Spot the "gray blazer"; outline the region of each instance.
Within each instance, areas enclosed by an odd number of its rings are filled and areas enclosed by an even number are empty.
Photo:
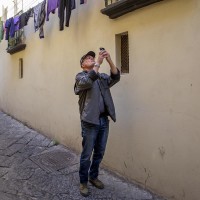
[[[87,71],[83,71],[77,74],[74,87],[74,91],[76,95],[79,95],[79,108],[81,121],[82,120],[90,123],[99,125],[99,117],[100,113],[99,108],[100,98],[101,92],[103,97],[106,109],[108,112],[108,114],[114,122],[116,121],[116,117],[114,104],[112,98],[110,91],[110,88],[120,80],[120,73],[118,69],[118,74],[111,74],[110,76],[106,74],[102,73],[97,73],[93,70],[92,70],[88,72]]]

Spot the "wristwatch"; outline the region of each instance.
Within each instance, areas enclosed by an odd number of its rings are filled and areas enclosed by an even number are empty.
[[[96,67],[100,67],[100,64],[96,63],[93,65]]]

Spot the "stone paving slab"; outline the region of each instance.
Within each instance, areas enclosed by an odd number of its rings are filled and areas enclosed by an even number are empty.
[[[54,145],[53,141],[36,131],[29,128],[11,117],[0,111],[0,200],[165,200],[133,184],[122,179],[108,171],[101,169],[100,178],[105,184],[105,190],[99,190],[90,184],[89,185],[90,196],[86,198],[81,196],[79,193],[79,178],[78,174],[79,164],[79,156],[62,145]]]

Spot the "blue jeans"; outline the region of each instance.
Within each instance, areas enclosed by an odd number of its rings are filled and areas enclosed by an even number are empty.
[[[91,179],[95,179],[98,177],[99,171],[99,166],[103,158],[106,147],[109,129],[109,121],[107,116],[104,116],[99,118],[100,125],[97,125],[93,124],[83,121],[81,121],[82,133],[83,140],[82,141],[82,152],[80,160],[80,170],[79,168],[80,183],[87,183],[88,181],[88,174]],[[92,163],[90,160],[92,153],[93,151]]]

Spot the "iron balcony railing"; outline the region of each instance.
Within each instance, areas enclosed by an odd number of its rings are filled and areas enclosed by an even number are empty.
[[[25,43],[24,45],[24,38],[25,40],[24,34],[24,30],[23,28],[21,29],[16,31],[14,36],[13,38],[9,37],[8,42],[7,53],[8,53],[12,54],[22,50],[25,49],[26,45]],[[21,11],[14,16],[18,16],[18,15],[22,14],[22,11]]]
[[[117,2],[122,0],[105,0],[105,7],[107,7],[107,6]]]
[[[165,0],[105,0],[105,9],[104,7],[101,11],[101,13],[106,15],[110,17],[108,18],[114,19],[119,17],[127,13],[150,5]]]
[[[14,37],[13,38],[9,37],[8,42],[8,48],[6,49],[8,49],[12,48],[21,43],[22,43],[23,37],[23,29],[21,30],[16,31]],[[22,9],[21,11],[17,13],[14,17],[15,17],[22,14]]]

